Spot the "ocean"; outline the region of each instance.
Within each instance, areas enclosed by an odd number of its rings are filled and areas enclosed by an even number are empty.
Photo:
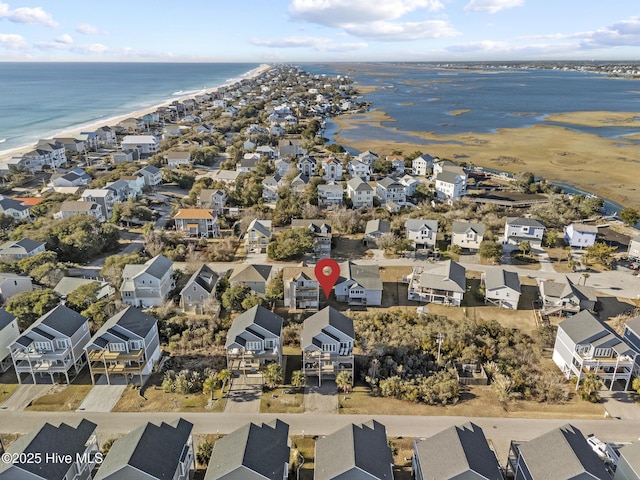
[[[0,156],[10,150],[35,144],[40,138],[49,138],[58,133],[72,129],[80,130],[82,126],[105,120],[106,125],[111,118],[164,103],[180,96],[210,91],[216,87],[239,78],[260,65],[251,63],[44,63],[26,63],[0,63]]]

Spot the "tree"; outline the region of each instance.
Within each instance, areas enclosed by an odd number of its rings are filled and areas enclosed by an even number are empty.
[[[640,219],[640,212],[634,208],[628,207],[619,212],[619,216],[622,221],[626,224],[632,226],[638,223]]]
[[[352,386],[352,380],[353,382],[352,376],[349,372],[345,371],[341,371],[336,377],[336,382],[338,389],[345,393],[350,393]]]
[[[244,311],[246,311],[252,308],[257,305],[262,305],[264,298],[255,294],[254,294],[247,296],[241,303],[243,312]]]
[[[582,276],[584,280],[584,285],[586,285],[586,282],[587,280],[590,276],[590,274],[586,272],[585,272],[581,274],[583,275]]]
[[[548,247],[552,248],[556,246],[558,239],[558,233],[557,231],[552,229],[548,229],[546,232],[546,241],[547,247]]]
[[[219,372],[217,376],[218,380],[222,382],[222,389],[223,391],[225,387],[228,382],[232,377],[231,371],[228,369],[224,369]]]
[[[40,317],[54,308],[59,304],[59,297],[50,289],[43,289],[29,292],[20,293],[10,298],[6,307],[6,311],[14,315],[18,318],[20,330],[24,330],[27,328]]]
[[[602,387],[603,383],[601,379],[598,375],[594,373],[590,373],[585,375],[581,380],[581,397],[583,400],[587,400],[593,403],[597,403],[599,401],[598,390]]]
[[[292,372],[291,379],[291,385],[296,388],[300,388],[304,387],[306,383],[306,379],[304,374],[301,370],[297,370]]]
[[[636,377],[632,382],[632,389],[636,391],[639,395],[640,393],[640,377]]]
[[[212,454],[213,448],[213,444],[208,441],[204,441],[198,445],[196,455],[196,459],[199,465],[206,467],[209,463]]]
[[[587,263],[594,261],[601,264],[606,266],[610,266],[613,260],[615,254],[617,250],[616,247],[606,245],[604,242],[595,242],[594,245],[586,247],[583,256],[583,261]]]
[[[126,254],[111,255],[105,259],[104,264],[100,271],[100,275],[109,281],[114,286],[119,287],[122,280],[122,273],[126,264],[140,264],[145,263],[146,258],[139,253],[135,252],[134,253]]]
[[[313,235],[309,229],[303,228],[295,228],[283,231],[276,237],[272,241],[267,247],[267,253],[269,258],[276,260],[289,260],[300,256],[313,250],[314,242]]]
[[[283,269],[281,270],[266,284],[266,298],[273,302],[284,299]]]
[[[521,241],[518,246],[520,251],[522,254],[527,255],[530,253],[532,248],[530,242],[525,240],[526,241]]]
[[[483,240],[479,247],[479,254],[482,258],[487,259],[492,259],[494,262],[500,259],[502,255],[502,247],[500,243],[489,240]]]
[[[80,312],[87,310],[90,306],[96,302],[98,294],[101,288],[100,282],[94,281],[80,286],[67,295],[66,304],[75,311]]]
[[[213,400],[215,391],[220,385],[220,381],[216,374],[211,374],[213,375],[208,376],[203,383],[203,393],[205,394],[210,393],[210,399]]]
[[[264,369],[263,374],[264,380],[268,387],[272,389],[283,382],[283,373],[282,368],[279,364],[275,363],[271,363]]]
[[[251,288],[248,286],[243,284],[239,284],[230,287],[222,294],[221,301],[222,305],[226,310],[235,311],[243,311],[242,303],[251,293]]]

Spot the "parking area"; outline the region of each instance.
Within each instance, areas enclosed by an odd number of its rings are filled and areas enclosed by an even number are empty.
[[[337,413],[338,407],[338,396],[336,383],[332,380],[323,380],[322,385],[318,387],[318,378],[312,377],[307,380],[304,398],[305,413]]]
[[[18,386],[11,396],[0,406],[0,411],[22,411],[35,399],[47,394],[55,386],[51,384],[23,384]]]
[[[261,374],[252,374],[244,375],[240,374],[239,376],[233,378],[230,389],[227,395],[227,399],[224,412],[227,413],[241,413],[256,414],[260,412],[260,403],[263,385],[263,379]]]

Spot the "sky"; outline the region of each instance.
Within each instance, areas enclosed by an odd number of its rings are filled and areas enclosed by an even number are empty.
[[[407,61],[538,60],[640,60],[640,2],[635,0],[240,0],[225,2],[218,0],[112,0],[105,2],[85,0],[0,0],[0,61],[93,61],[230,62]]]

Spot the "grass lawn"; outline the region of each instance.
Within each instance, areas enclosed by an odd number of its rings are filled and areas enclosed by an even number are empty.
[[[1,404],[11,396],[15,390],[17,388],[18,384],[0,384],[0,404]]]
[[[576,397],[565,404],[549,404],[530,401],[516,401],[503,406],[489,386],[472,386],[461,394],[461,400],[457,405],[439,406],[432,406],[408,402],[391,398],[374,397],[367,386],[357,385],[351,394],[339,396],[340,413],[345,414],[370,415],[417,415],[481,417],[528,418],[558,418],[601,419],[604,413],[602,405],[585,402]]]
[[[268,391],[263,392],[261,398],[260,413],[304,413],[304,396],[303,389],[293,389],[292,387],[286,386],[287,387],[278,388]],[[292,392],[296,393],[285,393],[285,391]]]
[[[57,386],[55,392],[40,397],[32,401],[30,405],[25,408],[26,411],[75,411],[80,405],[93,386],[91,385],[63,385]]]

